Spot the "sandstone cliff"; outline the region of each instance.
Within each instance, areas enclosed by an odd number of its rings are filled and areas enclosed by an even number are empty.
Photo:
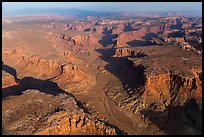
[[[3,59],[5,63],[14,68],[15,68],[18,73],[18,77],[21,78],[28,76],[44,80],[47,79],[52,80],[59,84],[59,86],[67,91],[71,92],[74,91],[82,91],[89,87],[91,85],[90,82],[88,75],[84,72],[79,69],[76,65],[72,64],[69,62],[63,62],[63,60],[59,60],[47,59],[39,58],[35,56],[28,56],[26,53],[22,52],[13,52],[16,50],[12,49],[11,50],[7,49],[4,51],[3,49]]]
[[[119,48],[115,49],[115,52],[114,57],[136,57],[145,56],[145,54],[137,50],[136,50],[129,48]]]

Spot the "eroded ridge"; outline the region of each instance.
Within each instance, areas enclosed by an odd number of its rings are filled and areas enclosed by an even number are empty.
[[[114,128],[109,127],[102,122],[100,122],[89,114],[85,113],[82,109],[80,109],[77,103],[73,97],[64,93],[59,94],[55,96],[50,94],[46,94],[38,91],[39,90],[26,90],[25,93],[9,100],[5,100],[3,103],[3,120],[4,118],[3,125],[3,134],[26,135],[24,134],[30,135],[28,134],[41,135],[64,135],[62,134],[71,135],[81,134],[88,135],[86,134],[105,135],[112,135],[117,134]],[[14,101],[19,103],[17,104],[13,103]]]
[[[19,78],[22,78],[28,76],[34,77],[40,79],[46,80],[51,80],[57,83],[59,83],[59,86],[64,89],[67,90],[75,92],[76,90],[79,91],[86,90],[87,86],[86,84],[91,83],[89,79],[87,74],[79,69],[78,67],[70,62],[66,61],[67,62],[63,62],[63,60],[58,59],[54,60],[50,59],[42,59],[35,56],[30,56],[23,52],[13,52],[17,50],[13,49],[3,49],[3,57],[4,61],[13,67],[15,67],[18,73]],[[17,58],[14,60],[12,59]],[[81,86],[76,86],[79,85]]]

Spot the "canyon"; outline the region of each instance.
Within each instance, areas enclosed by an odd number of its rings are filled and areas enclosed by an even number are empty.
[[[2,131],[4,135],[109,135],[195,135],[202,134],[202,23],[202,18],[197,18],[179,17],[175,16],[169,17],[142,17],[126,16],[122,19],[104,17],[98,18],[92,16],[69,19],[69,17],[58,16],[50,16],[50,19],[32,15],[35,16],[31,20],[22,17],[8,18],[3,22],[2,39]]]

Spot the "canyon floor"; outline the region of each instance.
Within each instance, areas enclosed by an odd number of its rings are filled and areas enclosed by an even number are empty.
[[[61,16],[42,17],[38,16],[32,18],[20,17],[3,19],[2,42],[2,132],[7,135],[12,134],[19,134],[23,135],[27,134],[74,135],[78,134],[115,135],[173,135],[177,134],[186,135],[193,135],[202,134],[202,43],[198,40],[201,38],[199,22],[195,27],[186,28],[185,24],[192,23],[192,19],[175,17],[169,18],[162,17],[154,24],[150,23],[157,19],[151,18],[134,18],[128,17],[122,20],[115,18],[108,19],[90,18],[67,19],[69,18]],[[183,35],[177,37],[177,33]],[[164,19],[167,23],[162,23]],[[172,25],[176,29],[171,29]]]

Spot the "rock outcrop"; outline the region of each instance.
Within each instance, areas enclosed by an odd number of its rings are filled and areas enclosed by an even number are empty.
[[[13,76],[8,73],[4,71],[2,71],[2,88],[7,88],[8,87],[17,85],[17,84],[15,80],[14,76]]]
[[[2,114],[3,112],[3,129],[2,131],[4,135],[10,134],[17,135],[63,135],[82,135],[82,134],[86,135],[90,134],[101,135],[113,135],[117,133],[114,128],[109,126],[102,122],[100,122],[89,114],[85,113],[82,109],[77,106],[77,102],[75,100],[72,96],[65,93],[57,94],[59,95],[54,96],[50,94],[46,94],[38,91],[39,90],[26,90],[25,93],[9,100],[5,100],[1,103],[3,103]]]
[[[82,45],[80,44],[87,46],[95,45],[98,44],[98,40],[92,35],[88,35],[86,36],[82,35],[78,35],[71,38],[75,41],[76,45]]]
[[[196,53],[201,54],[202,54],[202,48],[201,46],[202,42],[197,38],[189,36],[190,37],[184,38],[183,37],[169,38],[168,37],[167,42],[172,42],[176,43],[179,47],[185,50],[190,50]]]
[[[145,54],[137,50],[129,48],[116,48],[115,51],[114,57],[141,57],[145,56]]]
[[[41,130],[41,131],[35,133],[35,135],[116,135],[115,129],[107,126],[102,122],[100,122],[96,119],[93,117],[89,115],[84,113],[82,114],[75,114],[71,113],[71,114],[64,111],[61,111],[52,116],[47,120],[49,127],[46,128]],[[57,120],[57,124],[56,122]]]
[[[71,37],[67,35],[60,33],[49,33],[49,37],[51,41],[52,41],[54,46],[57,50],[63,54],[65,51],[68,52],[72,51],[71,52],[77,55],[90,56],[91,52],[95,47],[100,46],[99,42],[98,44],[98,40],[95,36],[91,35],[78,35]]]

